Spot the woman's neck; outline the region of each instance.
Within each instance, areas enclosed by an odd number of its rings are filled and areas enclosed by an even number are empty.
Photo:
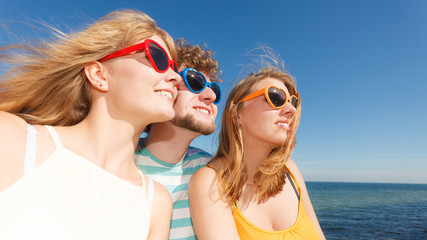
[[[247,178],[247,183],[249,184],[253,184],[253,179],[254,175],[258,172],[259,168],[263,162],[268,156],[272,150],[273,149],[270,145],[262,143],[255,141],[245,141],[245,139],[244,139],[243,143],[244,160],[243,164],[244,164],[246,169],[248,180]]]
[[[135,164],[133,156],[140,134],[142,126],[137,129],[130,123],[120,120],[110,119],[107,117],[99,118],[99,116],[89,114],[83,121],[76,125],[59,129],[63,136],[62,140],[65,147],[78,154],[109,172],[125,180],[138,185],[142,184]]]

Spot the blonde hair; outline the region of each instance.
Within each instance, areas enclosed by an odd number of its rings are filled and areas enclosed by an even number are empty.
[[[298,95],[293,78],[278,68],[270,66],[255,73],[251,74],[246,78],[239,82],[232,90],[227,100],[222,119],[222,125],[219,138],[219,146],[214,159],[218,159],[223,162],[223,166],[220,170],[218,176],[218,182],[223,182],[226,184],[218,184],[221,197],[230,204],[240,199],[243,187],[247,180],[246,170],[244,164],[243,142],[239,127],[237,120],[238,113],[242,109],[244,104],[239,102],[246,96],[251,93],[254,85],[266,78],[273,78],[282,81],[288,89],[290,94]],[[291,130],[285,143],[281,146],[274,148],[263,162],[254,177],[254,181],[257,191],[256,198],[259,203],[263,202],[281,192],[285,183],[287,170],[285,163],[292,153],[295,147],[296,139],[295,137],[300,118],[301,108],[299,103],[296,112],[291,120]]]
[[[205,50],[202,46],[194,45],[187,41],[181,38],[181,39],[176,40],[178,51],[178,59],[177,63],[179,67],[183,66],[193,68],[208,75],[212,81],[221,82],[221,77],[222,73],[219,69],[218,62],[213,58],[211,50],[207,49]]]
[[[86,117],[90,109],[90,88],[84,70],[85,64],[98,60],[115,51],[154,35],[159,35],[165,42],[170,51],[173,59],[177,58],[175,43],[168,33],[158,27],[156,22],[145,13],[135,10],[116,10],[96,21],[83,31],[67,34],[48,26],[56,37],[54,41],[47,41],[36,44],[16,44],[0,47],[0,61],[12,66],[9,70],[0,76],[0,110],[12,113],[21,117],[31,124],[61,125],[66,126],[77,124]]]

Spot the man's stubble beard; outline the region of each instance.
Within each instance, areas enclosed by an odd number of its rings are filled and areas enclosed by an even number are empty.
[[[215,130],[216,127],[214,122],[212,121],[211,123],[207,124],[201,123],[197,121],[196,121],[195,117],[187,114],[188,115],[181,116],[177,116],[172,120],[171,121],[172,124],[179,127],[190,130],[194,132],[200,133],[203,135],[207,135],[212,134]]]

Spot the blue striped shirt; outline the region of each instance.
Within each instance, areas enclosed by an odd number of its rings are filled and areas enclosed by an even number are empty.
[[[163,162],[155,157],[143,146],[141,141],[140,141],[134,156],[137,166],[145,174],[149,176],[154,180],[164,185],[171,195],[173,202],[173,208],[171,224],[170,228],[169,239],[178,240],[192,240],[197,239],[194,232],[190,215],[188,196],[188,184],[193,173],[208,163],[212,157],[210,154],[200,149],[196,148],[190,146],[182,161],[176,164],[171,164]]]

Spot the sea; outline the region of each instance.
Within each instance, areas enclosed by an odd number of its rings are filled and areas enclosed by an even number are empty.
[[[350,183],[328,182],[306,182],[307,189],[318,219],[327,240],[340,239],[384,239],[389,240],[406,239],[415,240],[422,239],[427,240],[427,184],[401,184],[379,183]]]

